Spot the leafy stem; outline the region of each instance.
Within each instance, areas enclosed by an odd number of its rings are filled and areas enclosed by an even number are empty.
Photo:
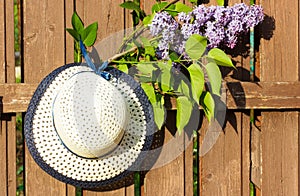
[[[162,9],[159,11],[164,11],[165,10],[172,5],[175,4],[181,0],[175,0],[169,3]]]
[[[66,30],[74,39],[74,62],[80,63],[82,60],[82,55],[79,42],[82,41],[86,47],[89,47],[93,45],[94,44],[97,37],[98,23],[96,22],[91,24],[85,28],[84,29],[84,25],[82,21],[76,12],[74,12],[72,16],[72,25],[73,29],[69,28],[66,29]]]
[[[74,41],[74,62],[77,63],[81,63],[82,61],[82,56],[79,42],[78,41]]]

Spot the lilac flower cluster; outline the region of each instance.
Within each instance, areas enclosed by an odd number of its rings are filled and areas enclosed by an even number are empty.
[[[162,37],[159,42],[158,47],[159,53],[162,59],[168,59],[169,51],[169,47],[168,47],[170,43],[174,43],[176,38],[179,37],[175,34],[177,34],[179,27],[179,25],[175,19],[170,15],[166,12],[161,12],[157,14],[156,14],[150,26],[150,31],[152,35],[156,36],[161,35]]]
[[[237,43],[237,38],[243,33],[248,32],[250,28],[254,27],[264,19],[264,15],[262,7],[257,5],[248,6],[242,2],[231,7],[217,6],[211,6],[207,7],[203,5],[196,7],[189,13],[179,13],[176,20],[166,12],[160,12],[156,14],[150,26],[150,31],[153,36],[157,36],[162,35],[159,45],[159,50],[163,51],[164,55],[162,55],[163,59],[168,59],[167,55],[170,48],[180,54],[182,54],[184,50],[184,45],[187,39],[193,34],[199,34],[208,38],[208,48],[212,48],[220,46],[222,44],[230,48],[234,48]]]

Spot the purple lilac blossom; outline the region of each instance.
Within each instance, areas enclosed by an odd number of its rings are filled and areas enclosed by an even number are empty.
[[[263,9],[261,6],[251,6],[249,12],[247,16],[245,16],[246,26],[247,29],[255,27],[259,22],[263,21],[264,18]]]
[[[224,26],[221,25],[215,21],[211,22],[212,21],[208,21],[205,35],[209,41],[208,48],[213,48],[219,46],[222,41],[224,40],[225,34]]]
[[[162,37],[158,45],[158,50],[162,51],[162,59],[168,59],[168,54],[169,46],[174,40],[179,27],[179,25],[173,17],[166,12],[158,12],[153,19],[152,23],[150,25],[150,31],[153,36],[156,36],[161,35]]]
[[[179,13],[177,17],[177,21],[170,15],[166,12],[160,12],[156,14],[150,26],[150,31],[153,36],[161,35],[162,36],[157,49],[162,52],[162,59],[168,59],[169,48],[171,49],[179,54],[184,54],[184,46],[187,39],[193,34],[199,34],[208,38],[208,49],[220,46],[222,44],[230,48],[234,48],[237,43],[237,39],[241,34],[249,31],[249,29],[259,24],[264,19],[264,15],[262,7],[257,5],[247,6],[244,2],[231,7],[217,6],[211,6],[207,7],[203,5],[196,6],[190,13]]]

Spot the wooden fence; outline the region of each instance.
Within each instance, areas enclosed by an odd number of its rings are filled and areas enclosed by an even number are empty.
[[[249,187],[250,179],[255,183],[258,189],[257,194],[268,196],[273,195],[295,196],[300,194],[299,168],[300,158],[299,142],[300,120],[300,77],[299,34],[300,30],[299,21],[300,4],[298,0],[260,0],[268,17],[257,32],[256,43],[256,76],[259,82],[253,83],[249,82],[249,57],[243,57],[239,56],[235,58],[238,68],[233,74],[233,78],[240,80],[226,83],[227,113],[227,120],[224,129],[213,148],[206,154],[199,158],[199,185],[200,195],[207,196],[218,195],[222,196],[227,195],[233,196],[249,195]],[[73,40],[65,31],[65,27],[71,27],[70,21],[72,13],[75,9],[87,24],[99,21],[98,41],[131,25],[131,17],[129,12],[125,11],[118,6],[124,0],[40,0],[36,1],[26,0],[20,0],[21,42],[21,56],[22,84],[15,84],[14,18],[14,0],[0,0],[0,95],[2,99],[1,109],[0,152],[0,195],[16,195],[16,113],[25,112],[30,99],[38,83],[55,68],[73,61]],[[193,195],[193,148],[191,144],[182,154],[169,164],[148,172],[143,180],[142,195]],[[25,194],[30,196],[35,195],[75,195],[75,187],[62,183],[51,177],[39,168],[25,148],[24,163],[24,170]],[[114,195],[133,195],[133,185],[108,192],[100,192],[83,190],[83,196]],[[255,109],[255,126],[250,126],[249,109]],[[141,0],[143,7],[148,11],[155,0]],[[202,141],[207,125],[204,121],[199,131],[199,141]],[[165,129],[166,139],[173,137],[169,130]],[[241,0],[229,0],[230,5],[241,2]]]

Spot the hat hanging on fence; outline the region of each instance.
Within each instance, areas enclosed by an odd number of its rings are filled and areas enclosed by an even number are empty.
[[[98,73],[86,64],[68,64],[57,69],[51,73],[40,83],[31,100],[25,118],[25,137],[28,148],[33,158],[42,169],[52,176],[66,183],[85,188],[91,188],[108,187],[112,184],[117,183],[133,171],[137,170],[145,157],[146,151],[150,149],[155,128],[153,117],[153,111],[148,99],[140,85],[130,76],[113,68],[106,72],[102,71]]]

